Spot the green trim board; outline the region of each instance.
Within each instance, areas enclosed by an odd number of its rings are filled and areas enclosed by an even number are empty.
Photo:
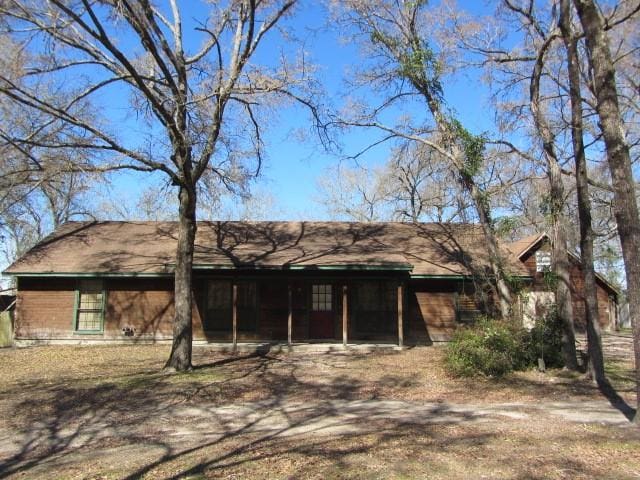
[[[411,274],[410,277],[412,279],[466,279],[473,277],[470,275],[438,275],[416,274]]]
[[[56,277],[79,278],[170,278],[174,276],[173,272],[167,273],[139,273],[135,272],[127,273],[84,272],[80,273],[68,272],[28,273],[4,273],[4,275],[16,277],[18,278],[23,277],[27,278],[30,277]]]
[[[342,271],[362,270],[379,271],[411,271],[414,265],[408,264],[380,265],[354,264],[344,265],[276,265],[272,266],[264,265],[245,265],[239,266],[224,264],[193,264],[193,270],[228,270],[232,271],[255,270],[271,270],[284,271],[288,270],[299,271],[335,270]]]
[[[473,275],[460,275],[462,274],[454,275],[439,275],[417,274],[410,274],[410,279],[451,279],[453,280],[458,279],[462,280],[463,279],[469,279],[473,278]],[[513,275],[517,278],[528,279],[533,278],[529,275]]]
[[[253,270],[281,270],[284,268],[280,266],[238,266],[226,264],[195,264],[194,262],[193,269],[196,270],[226,270],[230,271]]]
[[[364,271],[410,271],[413,269],[413,265],[407,264],[404,265],[399,264],[395,265],[321,265],[317,266],[313,265],[311,266],[293,265],[288,268],[291,270],[303,270],[307,271],[322,270],[329,270]]]
[[[223,276],[221,273],[211,272],[205,273],[193,278],[198,280],[233,279],[233,281],[267,281],[271,280],[295,282],[305,282],[307,283],[327,281],[343,282],[375,280],[387,280],[396,278],[409,279],[410,277],[391,275],[374,275],[366,276],[354,273],[353,275],[339,277],[329,272],[321,272],[321,274],[313,276],[298,276],[290,274],[278,277],[262,276],[250,273],[243,275]]]

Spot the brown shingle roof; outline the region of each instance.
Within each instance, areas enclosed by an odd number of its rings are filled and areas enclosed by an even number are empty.
[[[507,245],[505,246],[519,258],[542,239],[546,238],[546,233],[539,233],[537,234],[533,234],[516,241],[505,244]]]
[[[321,222],[199,222],[195,245],[194,266],[202,268],[365,268],[410,270],[412,275],[469,275],[473,269],[484,269],[489,265],[485,243],[480,226],[467,224],[436,224]],[[4,272],[10,274],[65,274],[88,273],[107,274],[159,274],[172,272],[177,241],[177,222],[71,222],[63,226],[32,249]],[[524,266],[505,250],[509,270],[516,275],[528,275]]]

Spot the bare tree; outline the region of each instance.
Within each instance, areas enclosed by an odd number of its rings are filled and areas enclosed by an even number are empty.
[[[456,174],[449,161],[433,149],[416,142],[410,141],[401,143],[399,147],[393,150],[384,170],[384,175],[389,178],[383,182],[388,185],[387,190],[388,201],[393,211],[393,218],[397,220],[416,222],[423,221],[447,222],[470,218],[466,211],[472,209],[467,197],[456,180]]]
[[[575,177],[578,196],[577,208],[582,220],[586,220],[586,203],[589,199],[589,192],[582,187],[592,185],[597,189],[594,197],[601,213],[610,189],[607,179],[599,182],[589,177],[578,179],[572,168],[564,165],[575,156],[580,164],[580,150],[586,166],[585,148],[593,148],[600,142],[598,127],[593,121],[595,104],[588,95],[577,99],[566,70],[566,54],[558,47],[563,28],[558,26],[559,1],[547,6],[531,0],[504,0],[502,9],[491,19],[484,19],[482,27],[458,14],[451,23],[464,48],[469,52],[480,54],[480,64],[487,68],[487,78],[500,87],[496,89],[496,106],[511,119],[507,124],[514,129],[527,124],[527,106],[530,111],[533,127],[523,129],[523,133],[531,138],[533,148],[528,152],[518,151],[534,165],[539,161],[535,145],[539,143],[546,163],[550,188],[546,204],[554,234],[554,270],[558,279],[557,298],[566,329],[564,345],[565,358],[570,358],[575,366],[575,355],[569,323],[571,302],[567,250],[571,228],[579,229],[577,224],[571,225],[565,220],[575,206],[570,187]],[[620,30],[633,20],[634,2],[619,2],[605,20],[605,29],[612,32]],[[619,62],[626,62],[635,57],[636,45],[618,34],[617,53]],[[590,351],[593,355],[592,364],[602,364],[597,324],[592,324]],[[576,51],[576,58],[573,64],[574,84],[579,87],[580,82],[591,85]],[[580,106],[580,118],[567,114],[566,104],[571,102]],[[513,45],[514,30],[512,21],[514,13],[519,21],[518,31],[522,40]],[[612,251],[606,247],[608,234],[605,221],[601,230],[605,246],[602,251]],[[517,99],[523,96],[528,83],[527,101]],[[508,35],[509,48],[504,48],[502,44]],[[588,135],[587,147],[582,140],[583,133]],[[590,258],[587,246],[583,243],[583,249]],[[581,111],[583,104],[589,108],[586,112]],[[625,43],[631,43],[630,47],[624,48]],[[579,136],[581,145],[576,144]],[[579,124],[579,132],[574,128]]]
[[[345,2],[337,2],[337,7],[342,13],[341,20],[359,33],[358,40],[373,62],[361,74],[362,83],[379,88],[387,93],[381,105],[363,113],[360,117],[343,123],[360,126],[374,127],[386,133],[389,138],[400,138],[417,142],[433,149],[448,160],[455,169],[458,180],[471,199],[486,239],[494,290],[501,315],[505,318],[509,317],[512,300],[512,292],[507,282],[503,259],[498,247],[489,200],[486,192],[481,189],[476,178],[484,163],[485,137],[473,134],[445,107],[440,73],[448,67],[442,55],[438,56],[432,46],[433,36],[428,22],[429,16],[425,1],[402,2],[390,0],[350,0]],[[394,127],[387,126],[379,120],[381,114],[404,99],[419,98],[435,124],[431,129],[401,125]]]
[[[361,166],[350,168],[343,164],[338,164],[327,169],[323,176],[318,179],[317,184],[319,194],[316,201],[323,206],[332,219],[344,219],[352,221],[367,222],[389,220],[390,216],[387,206],[388,184],[388,177],[383,168],[365,168]]]
[[[531,38],[536,39],[533,55],[532,69],[529,86],[529,95],[530,109],[536,130],[541,142],[547,165],[547,174],[550,186],[549,197],[549,211],[552,227],[553,268],[556,278],[556,296],[557,312],[563,327],[562,336],[562,351],[565,364],[569,369],[576,370],[577,366],[570,280],[570,265],[567,241],[567,226],[564,216],[566,197],[559,156],[556,150],[556,135],[544,113],[541,97],[541,79],[545,65],[545,55],[559,35],[554,25],[549,32],[535,15],[534,1],[530,1],[526,9],[509,1],[505,0],[505,6],[524,18],[525,29],[528,25]]]
[[[603,356],[598,311],[598,304],[593,252],[594,234],[591,218],[591,204],[589,192],[587,165],[583,134],[583,118],[581,85],[580,62],[578,47],[578,38],[573,29],[570,0],[560,0],[559,26],[567,56],[567,68],[571,109],[571,132],[573,152],[575,159],[575,170],[580,231],[580,245],[582,273],[584,281],[584,292],[588,347],[589,371],[592,378],[602,387],[605,383],[604,360]]]
[[[97,189],[95,184],[92,189],[94,200],[92,207],[93,215],[99,220],[161,221],[175,221],[177,217],[177,199],[173,187],[167,182],[153,182],[149,185],[137,184],[135,189],[125,187],[132,181],[129,177],[119,178],[112,178],[108,175],[104,175]]]
[[[526,170],[535,170],[541,151],[548,183],[548,190],[539,206],[544,209],[551,228],[551,241],[553,252],[553,267],[557,310],[562,326],[562,351],[565,364],[569,369],[577,370],[577,364],[570,279],[570,265],[567,240],[568,228],[566,217],[567,194],[563,177],[562,155],[558,147],[558,124],[551,120],[554,113],[553,104],[557,98],[557,93],[546,90],[543,82],[549,75],[549,56],[560,33],[552,18],[542,18],[539,5],[532,0],[522,1],[503,0],[503,9],[509,17],[496,27],[510,32],[515,19],[519,24],[520,41],[509,49],[502,48],[500,44],[502,37],[494,33],[493,27],[470,27],[457,17],[455,21],[455,31],[464,48],[480,57],[480,64],[484,66],[493,84],[500,85],[495,94],[498,114],[509,119],[508,125],[516,128],[514,119],[525,125],[532,125],[523,132],[530,140],[530,149],[517,148],[509,141],[501,140],[497,142],[505,144],[532,164]]]
[[[39,112],[34,112],[5,98],[0,95],[0,232],[4,238],[3,253],[7,262],[12,262],[59,225],[70,220],[84,218],[90,213],[84,198],[92,179],[86,169],[92,167],[88,157],[67,147],[50,150],[40,147],[43,143],[64,141],[75,136],[77,132],[62,122],[53,120]],[[22,82],[21,73],[26,55],[11,39],[4,37],[0,39],[0,69],[15,82]],[[50,94],[46,84],[38,84],[42,96]]]
[[[593,0],[573,0],[584,32],[596,101],[596,106],[606,150],[614,191],[614,211],[624,259],[626,275],[628,299],[633,328],[636,370],[636,390],[638,405],[634,421],[640,423],[640,336],[640,220],[631,165],[630,149],[625,136],[625,130],[619,103],[616,81],[616,75],[605,27],[605,21],[599,8]],[[640,11],[640,3],[632,12]]]
[[[43,144],[48,149],[72,147],[78,151],[88,151],[103,161],[103,167],[126,168],[142,172],[163,172],[177,188],[179,207],[175,273],[175,314],[172,351],[166,365],[169,369],[186,370],[191,368],[192,330],[192,270],[198,190],[202,178],[209,177],[232,190],[260,169],[263,153],[261,121],[266,110],[277,107],[266,100],[276,97],[285,101],[298,100],[311,107],[310,97],[296,87],[310,88],[304,57],[288,63],[282,55],[268,64],[250,63],[259,45],[292,10],[297,0],[231,0],[190,5],[204,10],[206,17],[197,23],[183,15],[177,0],[154,2],[147,0],[48,0],[44,1],[8,0],[0,4],[3,33],[27,50],[38,52],[24,65],[24,74],[34,80],[21,84],[5,72],[0,72],[0,93],[13,102],[70,126],[78,133],[78,138]],[[120,132],[114,119],[89,115],[80,107],[85,99],[115,98],[114,93],[127,99],[123,105],[129,116],[126,121],[136,120],[140,132],[134,139]],[[46,81],[65,93],[44,98],[32,85]],[[189,23],[194,34],[200,34],[200,44],[191,36],[187,41],[184,30]]]
[[[404,140],[398,147],[391,150],[389,158],[381,165],[367,168],[359,164],[349,168],[344,160],[338,165],[330,167],[318,181],[320,195],[317,201],[324,206],[332,218],[345,218],[357,221],[391,221],[418,222],[426,221],[445,222],[468,220],[473,216],[467,212],[472,209],[468,198],[456,180],[456,175],[449,162],[434,150],[419,143]]]

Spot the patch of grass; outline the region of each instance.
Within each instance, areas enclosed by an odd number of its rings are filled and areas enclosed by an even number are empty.
[[[607,359],[605,362],[605,374],[615,388],[622,390],[629,390],[635,388],[635,370],[632,365],[625,361],[616,359]]]
[[[220,369],[213,367],[208,367],[197,369],[187,372],[179,372],[163,376],[168,382],[172,383],[195,382],[193,383],[202,382],[218,381],[225,378]]]

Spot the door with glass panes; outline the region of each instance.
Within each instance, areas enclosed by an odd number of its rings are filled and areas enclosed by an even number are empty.
[[[311,309],[309,317],[309,339],[329,339],[334,337],[334,317],[333,286],[330,284],[313,284],[311,287]]]

